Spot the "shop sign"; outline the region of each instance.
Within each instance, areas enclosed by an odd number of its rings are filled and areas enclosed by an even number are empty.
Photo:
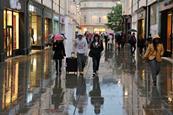
[[[59,16],[54,16],[54,18],[53,16],[54,20],[59,21]]]
[[[24,11],[25,4],[26,0],[5,0],[4,3],[4,8],[8,8],[17,10]]]
[[[51,20],[52,16],[52,10],[48,9],[45,9],[44,14],[46,18],[50,18]]]
[[[168,0],[166,1],[165,1],[164,5],[166,6],[171,4],[172,2],[173,4],[173,1],[172,0]]]
[[[144,15],[146,15],[144,13],[146,12],[142,12],[138,14],[138,19],[144,19]]]
[[[19,0],[9,0],[10,4],[10,8],[14,9],[21,10],[21,4]]]
[[[64,24],[65,22],[65,20],[63,16],[61,16],[60,19],[60,23]]]
[[[173,2],[171,1],[172,2],[167,1],[169,2],[164,2],[160,3],[160,11],[162,11],[173,8]]]

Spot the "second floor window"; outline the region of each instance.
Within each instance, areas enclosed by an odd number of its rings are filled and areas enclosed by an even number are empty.
[[[101,17],[99,17],[99,23],[101,23]]]
[[[84,21],[85,25],[86,23],[87,19],[86,21],[86,16],[84,16]]]

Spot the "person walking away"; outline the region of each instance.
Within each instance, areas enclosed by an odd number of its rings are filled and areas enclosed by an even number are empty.
[[[108,47],[108,40],[109,42],[108,33],[106,31],[104,34],[105,47],[106,51]]]
[[[131,49],[130,47],[131,51],[132,56],[135,52],[136,48],[136,40],[135,33],[132,33],[131,38],[130,36],[130,41]]]
[[[75,45],[76,50],[77,54],[77,58],[78,68],[80,74],[83,74],[83,72],[85,65],[86,61],[87,53],[88,46],[86,38],[84,38],[84,37],[80,32],[77,37],[77,39]]]
[[[145,39],[144,38],[140,38],[139,40],[138,38],[138,43],[137,43],[139,50],[139,54],[142,56],[144,48],[145,48]]]
[[[92,56],[93,68],[93,77],[94,77],[99,69],[99,65],[101,56],[101,52],[102,52],[104,48],[103,47],[103,43],[101,39],[100,41],[100,36],[97,34],[95,34],[93,38],[93,40],[90,46],[90,51],[92,52]]]
[[[120,38],[121,44],[121,48],[124,48],[125,42],[125,33],[121,32],[121,40]]]
[[[63,41],[63,37],[59,34],[57,34],[54,36],[53,49],[54,53],[53,58],[55,60],[56,66],[56,73],[58,76],[58,73],[61,73],[62,62],[62,58],[63,60],[65,55],[66,57],[65,49]]]
[[[121,38],[121,37],[120,33],[116,33],[115,35],[115,39],[116,49],[117,47],[119,51],[120,50]]]
[[[156,86],[157,80],[157,75],[159,74],[160,70],[160,64],[162,60],[161,58],[164,52],[164,50],[163,45],[159,36],[160,35],[155,35],[154,34],[152,43],[148,44],[147,49],[145,53],[143,58],[149,61],[149,64],[151,69],[153,84],[153,86]]]

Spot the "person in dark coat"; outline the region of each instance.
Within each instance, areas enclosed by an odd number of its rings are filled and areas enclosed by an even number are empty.
[[[132,33],[131,37],[130,38],[130,42],[131,48],[130,46],[132,56],[135,52],[136,48],[136,40],[135,33]]]
[[[101,39],[100,41],[100,36],[97,34],[95,34],[93,38],[93,41],[91,42],[90,49],[92,53],[93,68],[93,75],[94,77],[99,69],[99,65],[101,56],[101,52],[102,52],[104,48],[103,47],[103,43]]]
[[[62,58],[63,60],[65,55],[66,57],[65,49],[64,45],[63,40],[58,40],[54,42],[53,45],[53,51],[55,51],[53,57],[54,61],[55,60],[56,65],[56,69],[57,75],[59,71],[61,73],[62,62]]]

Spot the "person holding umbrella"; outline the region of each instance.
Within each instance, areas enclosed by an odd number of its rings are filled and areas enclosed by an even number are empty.
[[[62,35],[60,34],[56,34],[53,38],[53,42],[54,40],[53,45],[53,49],[54,53],[53,58],[55,60],[56,66],[56,74],[59,75],[57,74],[61,73],[62,62],[62,58],[63,60],[65,55],[66,57],[65,49],[63,41],[64,40]]]
[[[135,35],[135,33],[133,32],[130,38],[130,46],[131,44],[130,50],[131,48],[131,54],[133,55],[135,53],[136,47],[136,40],[137,42]]]

